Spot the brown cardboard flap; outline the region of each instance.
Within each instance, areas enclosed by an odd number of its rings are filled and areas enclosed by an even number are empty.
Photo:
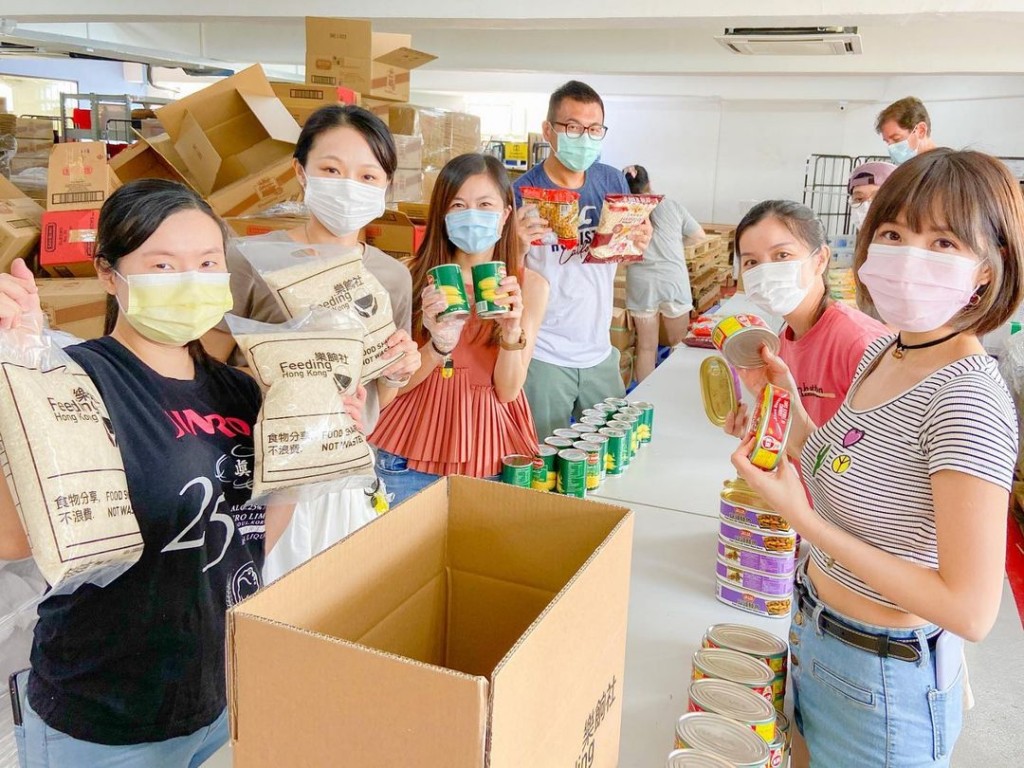
[[[376,58],[375,61],[377,63],[409,70],[415,69],[437,59],[437,56],[405,47],[400,47]]]
[[[186,114],[181,123],[179,136],[174,146],[199,187],[201,193],[208,194],[214,190],[222,165],[222,161],[212,143],[193,114]]]
[[[256,95],[241,93],[242,98],[251,110],[259,119],[268,136],[274,140],[295,144],[298,140],[301,130],[283,103],[275,96]]]
[[[164,128],[173,139],[177,139],[180,135],[185,117],[188,112],[208,106],[212,109],[217,109],[216,102],[217,97],[225,96],[236,90],[243,93],[273,97],[274,93],[261,66],[257,64],[242,71],[233,76],[214,83],[191,95],[160,108],[156,114]]]

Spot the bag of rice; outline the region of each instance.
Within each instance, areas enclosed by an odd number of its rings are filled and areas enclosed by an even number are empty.
[[[264,400],[254,432],[255,460],[253,499],[261,502],[272,496],[273,503],[290,503],[316,498],[330,492],[354,487],[369,488],[375,481],[373,457],[364,437],[342,407],[342,395],[354,395],[360,382],[365,329],[345,313],[317,310],[278,326],[226,315],[228,325],[264,394]]]
[[[139,561],[144,544],[131,503],[121,456],[109,415],[91,379],[58,347],[39,316],[26,317],[18,329],[0,332],[0,464],[41,574],[53,588],[49,594],[68,594],[87,582],[104,587]]]
[[[309,245],[285,242],[271,242],[255,238],[235,240],[235,245],[268,285],[287,317],[296,318],[316,308],[336,310],[351,310],[365,327],[364,352],[362,364],[362,384],[372,381],[399,358],[383,359],[382,355],[388,349],[387,340],[396,330],[390,296],[378,279],[363,266],[361,247],[350,248],[330,245]]]
[[[643,194],[612,194],[605,197],[597,229],[584,262],[589,263],[617,263],[642,261],[643,251],[634,244],[633,239],[638,229],[649,219],[651,214],[663,199],[663,195]]]

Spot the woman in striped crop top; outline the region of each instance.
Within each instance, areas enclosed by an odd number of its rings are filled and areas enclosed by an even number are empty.
[[[746,458],[753,444],[747,440],[732,457],[739,472],[769,504],[784,514],[810,544],[810,558],[799,574],[790,640],[798,725],[815,766],[947,766],[962,722],[962,639],[978,643],[993,626],[1002,593],[1007,507],[1017,452],[1017,418],[1005,384],[977,338],[1007,322],[1024,296],[1024,205],[1017,182],[1001,162],[982,153],[935,149],[902,165],[877,193],[858,240],[855,264],[861,305],[875,309],[897,334],[868,346],[842,408],[817,430],[797,401],[787,454],[800,460],[813,501],[813,510],[788,459],[773,473],[760,472]],[[772,357],[770,379],[791,388],[792,380],[783,362]]]
[[[396,504],[440,477],[456,474],[488,478],[501,472],[503,456],[514,454],[534,455],[537,443],[533,417],[522,389],[547,303],[548,283],[541,275],[525,268],[514,217],[512,185],[501,163],[489,155],[467,154],[451,160],[442,171],[432,195],[431,212],[423,244],[412,263],[414,306],[412,325],[414,338],[421,344],[422,360],[419,370],[384,413],[370,439],[377,448],[377,468]],[[459,265],[471,306],[475,298],[472,274],[472,266],[494,261],[503,262],[508,275],[490,288],[494,302],[509,307],[508,312],[493,319],[481,318],[475,311],[461,318],[438,318],[448,301],[433,283],[429,271],[442,264]]]

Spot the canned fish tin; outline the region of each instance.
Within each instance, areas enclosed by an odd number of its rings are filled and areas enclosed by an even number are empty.
[[[447,307],[438,314],[438,318],[456,317],[470,314],[470,307],[463,277],[461,267],[455,264],[442,264],[428,270],[428,283],[438,289],[446,297]]]
[[[769,754],[769,764],[770,768],[782,768],[785,764],[786,758],[788,751],[785,741],[785,735],[778,731],[774,738],[768,742]]]
[[[754,528],[723,519],[720,526],[721,536],[729,542],[744,547],[776,554],[787,553],[795,553],[796,547],[796,534],[792,532],[788,533],[777,531],[766,531],[759,528]]]
[[[626,442],[628,438],[628,431],[607,427],[600,430],[599,434],[608,438],[606,458],[606,474],[612,476],[622,475],[628,464]]]
[[[784,709],[787,684],[787,672],[777,675],[773,683],[774,704],[778,715],[782,713]]]
[[[770,553],[759,549],[751,548],[733,541],[720,537],[718,544],[718,557],[730,563],[734,563],[743,568],[771,575],[785,575],[794,573],[796,563],[795,551],[775,553]]]
[[[733,768],[732,764],[722,758],[707,752],[690,749],[677,749],[669,754],[666,768]]]
[[[686,714],[679,719],[676,730],[676,747],[680,749],[688,748],[706,752],[719,756],[734,768],[768,768],[770,755],[767,744],[755,733],[743,725],[718,714],[703,712]]]
[[[607,475],[608,465],[608,450],[609,440],[608,436],[598,433],[581,435],[581,441],[599,445],[601,449],[600,466],[602,482]]]
[[[507,275],[505,262],[492,261],[474,265],[471,270],[474,286],[476,312],[479,317],[485,319],[503,315],[509,312],[509,306],[496,303],[497,298],[507,298],[507,293],[499,293],[501,282]]]
[[[767,471],[774,470],[782,458],[790,431],[792,422],[792,410],[791,395],[787,390],[767,384],[762,393],[759,404],[753,415],[750,432],[756,439],[754,446],[749,457],[754,465]]]
[[[582,451],[587,455],[586,480],[586,485],[587,491],[592,491],[597,489],[601,482],[601,461],[603,457],[603,449],[600,444],[581,440],[574,443],[574,449]]]
[[[579,433],[568,427],[555,429],[552,434],[553,436],[571,440],[574,441],[578,439]]]
[[[574,441],[566,438],[552,436],[545,439],[544,444],[557,449],[560,450],[571,448]]]
[[[579,436],[595,433],[598,431],[598,427],[594,425],[579,422],[572,425],[571,429]]]
[[[587,462],[587,454],[582,451],[574,449],[560,450],[557,456],[558,475],[557,480],[557,491],[561,494],[578,498],[586,498]]]
[[[745,569],[723,559],[719,558],[716,564],[716,572],[719,578],[728,582],[742,589],[761,593],[772,596],[788,596],[793,592],[794,574],[776,575],[763,574],[756,571]]]
[[[502,482],[517,487],[530,488],[532,484],[533,466],[533,458],[525,455],[510,455],[503,458],[502,463]]]
[[[775,677],[774,672],[764,663],[739,652],[722,649],[702,649],[695,652],[693,659],[693,680],[712,678],[736,683],[751,690],[770,704],[775,700],[772,687]]]
[[[584,415],[580,420],[580,424],[594,426],[597,430],[607,425],[607,419],[603,414],[598,416],[590,416]]]
[[[736,315],[725,318],[717,324],[712,333],[712,343],[732,366],[743,368],[759,368],[765,365],[760,352],[762,345],[767,345],[771,352],[777,353],[780,346],[780,340],[763,319],[755,315]]]
[[[706,631],[703,640],[703,648],[719,648],[743,653],[767,664],[776,675],[784,674],[787,668],[788,646],[786,642],[771,633],[751,626],[724,623],[710,626]],[[784,723],[788,729],[788,720],[783,719]]]
[[[761,507],[766,506],[752,490],[747,492],[737,485],[727,486],[721,495],[720,514],[721,518],[733,521],[749,527],[757,528],[768,531],[793,532],[787,520],[777,513]]]
[[[558,449],[549,445],[539,445],[534,459],[531,485],[533,489],[548,492],[555,490],[557,482],[555,460]]]
[[[623,408],[629,407],[629,402],[622,398],[609,397],[603,401],[606,405],[611,406],[615,411]]]
[[[723,358],[711,355],[702,362],[699,371],[699,376],[703,405],[708,420],[715,426],[724,427],[729,414],[737,409],[740,399],[740,388],[732,370]]]
[[[768,743],[774,740],[776,735],[776,713],[772,704],[744,686],[729,681],[707,678],[691,682],[689,689],[689,712],[712,712],[724,716],[748,726]]]
[[[633,406],[641,411],[641,423],[643,426],[641,433],[641,443],[646,444],[651,443],[653,436],[654,404],[647,402],[638,402]]]
[[[744,611],[769,618],[789,618],[792,604],[792,594],[784,595],[770,595],[742,588],[732,583],[719,578],[716,587],[717,598],[722,602]]]
[[[777,729],[776,727],[777,734],[782,734],[784,738],[786,748],[789,749],[792,741],[792,734],[790,720],[783,712],[777,712],[776,717]]]

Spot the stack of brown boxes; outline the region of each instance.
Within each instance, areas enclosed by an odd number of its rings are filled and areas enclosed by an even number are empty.
[[[627,288],[627,274],[628,264],[620,264],[615,277],[613,303],[613,311],[610,331],[612,345],[618,349],[620,354],[620,371],[624,384],[628,388],[633,379],[634,374],[636,337],[634,327],[630,316],[626,308]]]
[[[300,126],[304,126],[306,121],[314,112],[323,107],[337,104],[356,105],[361,104],[361,95],[352,89],[340,86],[321,86],[309,84],[288,82],[272,82],[271,85],[277,97]]]
[[[405,104],[390,107],[389,124],[393,134],[418,137],[422,139],[421,174],[418,178],[415,172],[411,172],[412,181],[408,186],[413,187],[417,178],[420,182],[419,197],[404,197],[406,201],[425,201],[429,199],[438,175],[446,163],[456,156],[479,151],[481,142],[480,118],[469,114]]]
[[[11,175],[16,176],[31,168],[47,168],[51,149],[54,143],[54,123],[49,120],[36,118],[16,117],[15,137],[17,144],[17,152],[11,164]]]

